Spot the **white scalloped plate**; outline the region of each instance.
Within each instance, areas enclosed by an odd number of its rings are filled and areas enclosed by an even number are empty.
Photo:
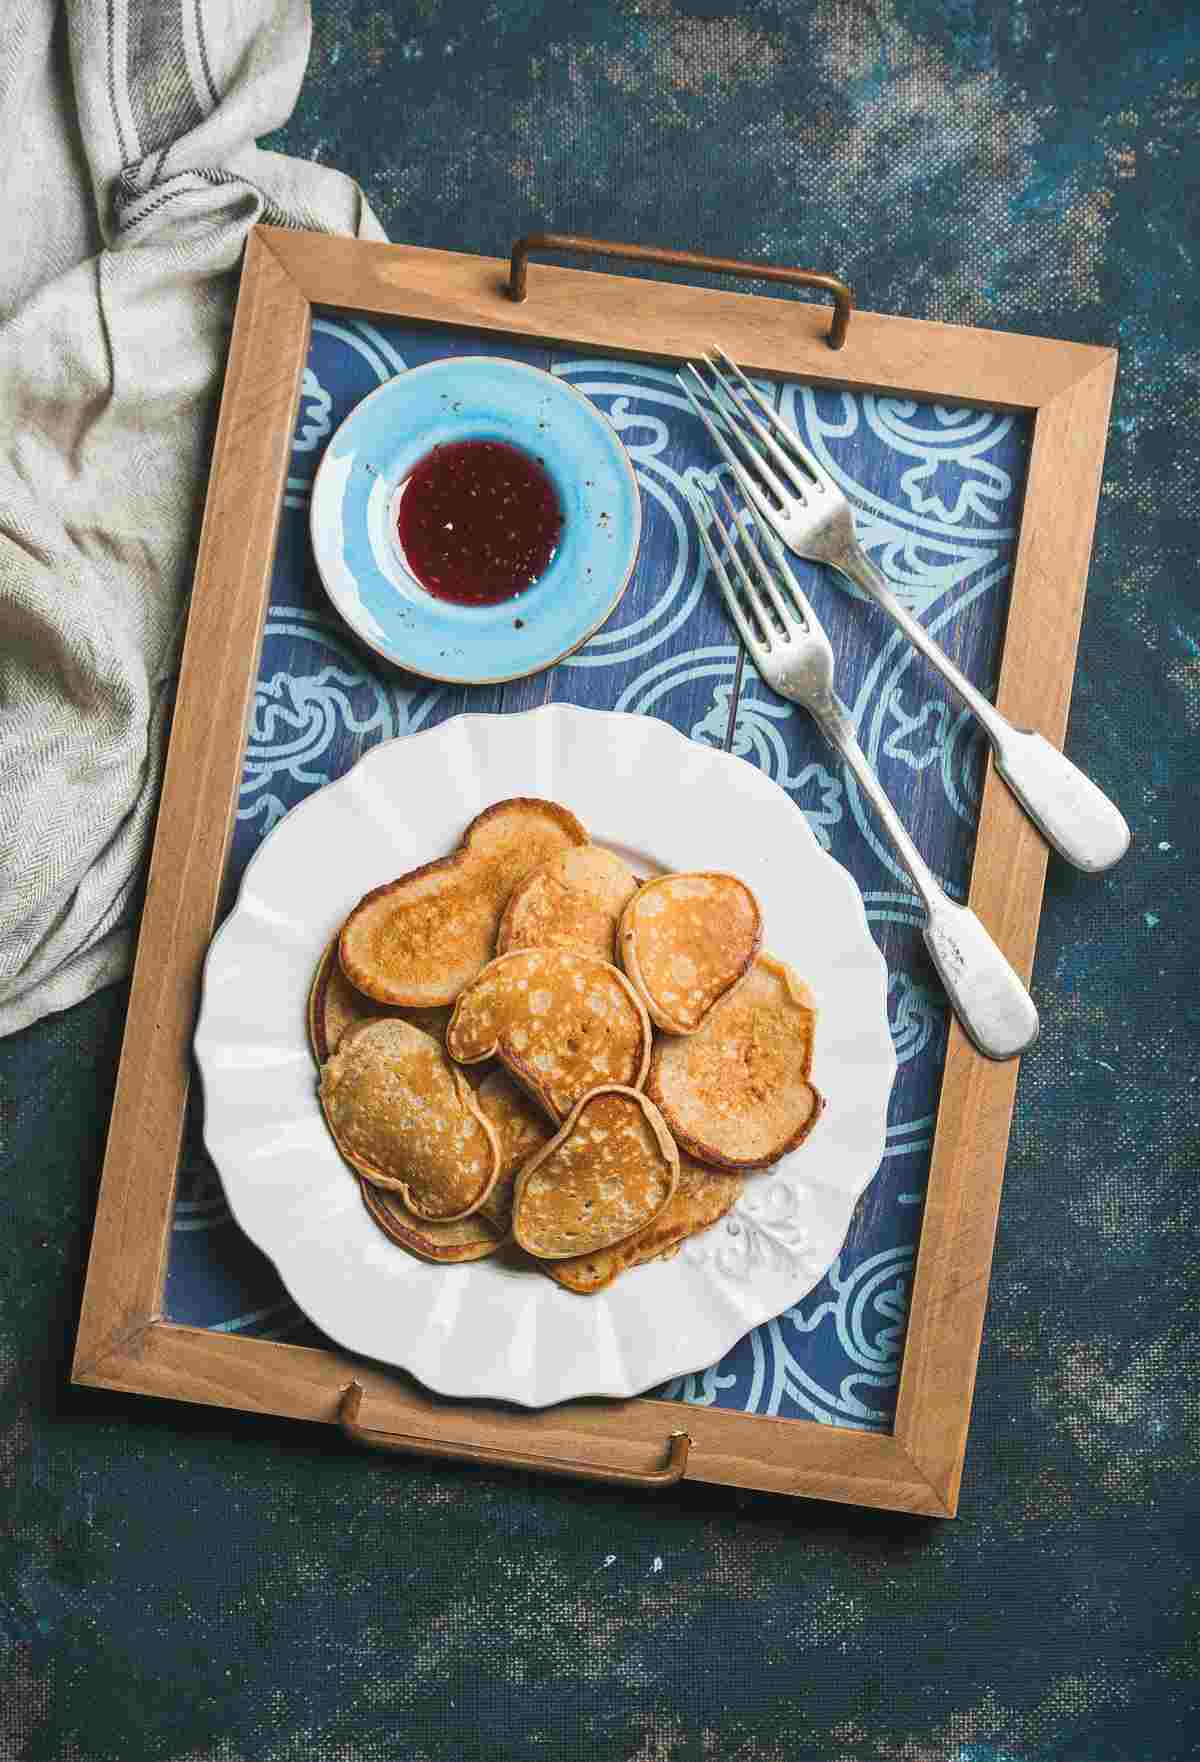
[[[895,1059],[886,1016],[887,975],[853,877],[820,849],[800,811],[774,782],[742,760],[689,740],[661,720],[553,705],[516,715],[468,715],[370,750],[347,775],[294,807],[264,841],[245,873],[237,904],[209,948],[195,1047],[204,1086],[206,1141],[241,1229],[274,1261],[294,1301],[322,1331],[345,1348],[403,1369],[440,1394],[537,1406],[582,1396],[627,1397],[715,1363],[748,1331],[798,1301],[819,1281],[841,1246],[855,1203],[881,1162]],[[555,799],[574,811],[597,841],[619,847],[642,873],[726,866],[755,888],[764,909],[767,949],[794,966],[815,991],[819,1009],[813,1078],[828,1104],[809,1141],[770,1170],[750,1177],[736,1210],[673,1257],[626,1272],[606,1291],[584,1298],[498,1258],[449,1268],[420,1262],[391,1243],[372,1221],[323,1124],[305,1026],[306,997],[321,948],[364,892],[455,847],[467,823],[489,803],[515,794]]]

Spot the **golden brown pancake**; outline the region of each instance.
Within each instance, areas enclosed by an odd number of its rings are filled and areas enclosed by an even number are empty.
[[[663,1211],[675,1191],[679,1175],[679,1153],[657,1109],[639,1091],[610,1084],[584,1095],[554,1138],[524,1166],[516,1181],[512,1226],[517,1243],[535,1258],[547,1260],[592,1253],[640,1231]]]
[[[318,1065],[323,1065],[336,1050],[346,1029],[361,1021],[383,1017],[404,1019],[441,1042],[451,1013],[449,1006],[426,1009],[402,1009],[381,1004],[358,991],[344,976],[337,961],[338,938],[334,936],[321,956],[310,991],[308,1006],[308,1026],[310,1045]]]
[[[397,1193],[383,1189],[360,1177],[360,1188],[367,1210],[378,1225],[391,1240],[421,1258],[441,1264],[452,1264],[478,1260],[494,1254],[502,1244],[504,1232],[497,1230],[481,1211],[461,1220],[438,1222],[419,1218],[404,1205]]]
[[[562,1120],[585,1092],[610,1082],[640,1089],[647,1071],[651,1033],[646,1011],[628,979],[618,969],[596,957],[560,948],[516,950],[492,960],[460,995],[446,1033],[446,1048],[453,1058],[467,1065],[495,1055],[558,1122]]]
[[[378,1004],[357,992],[344,977],[337,963],[337,937],[328,944],[318,964],[308,1002],[308,1026],[310,1045],[319,1067],[338,1049],[343,1032],[363,1020],[394,1016],[409,1021],[441,1041],[450,1009],[400,1011]],[[367,1210],[391,1239],[424,1259],[447,1263],[482,1258],[498,1249],[502,1237],[478,1216],[445,1224],[419,1218],[407,1209],[395,1192],[376,1187],[362,1175],[357,1176]]]
[[[493,955],[500,917],[514,888],[530,871],[561,850],[588,844],[588,834],[572,814],[557,804],[523,797],[494,803],[472,822],[454,854],[423,866],[368,893],[351,912],[339,936],[339,959],[344,974],[358,990],[386,1004],[422,1007],[450,1004]]]
[[[804,1141],[823,1108],[823,1100],[810,1082],[816,1009],[810,989],[784,964],[764,954],[739,988],[716,1005],[696,1034],[656,1040],[646,1087],[680,1146],[701,1161],[724,1168],[766,1168]]]
[[[338,1051],[323,1067],[319,1093],[329,1127],[344,1158],[375,1184],[398,1192],[409,1210],[426,1219],[447,1221],[467,1216],[478,1208],[497,1180],[501,1160],[494,1130],[476,1106],[473,1091],[436,1041],[403,1020],[381,1019],[361,1023],[344,1032]]]
[[[500,1150],[500,1171],[494,1187],[482,1204],[479,1214],[507,1234],[511,1226],[512,1197],[515,1178],[521,1167],[548,1142],[555,1132],[543,1109],[502,1070],[493,1069],[483,1079],[476,1091],[477,1105],[493,1126]]]
[[[636,875],[616,853],[596,844],[562,851],[526,876],[515,888],[501,918],[496,945],[498,955],[517,948],[559,946],[594,954],[611,963],[617,960],[616,934],[621,915],[639,885]]]
[[[609,1286],[622,1271],[667,1254],[689,1237],[711,1226],[730,1211],[745,1187],[742,1173],[706,1167],[681,1151],[679,1181],[671,1200],[651,1223],[616,1245],[572,1258],[541,1262],[542,1270],[565,1287],[581,1294],[591,1294]]]
[[[622,964],[638,990],[654,1023],[666,1032],[681,1035],[695,1033],[715,1005],[742,981],[758,954],[762,938],[762,914],[754,894],[739,878],[717,871],[665,875],[645,883],[627,905],[620,922],[619,945]]]

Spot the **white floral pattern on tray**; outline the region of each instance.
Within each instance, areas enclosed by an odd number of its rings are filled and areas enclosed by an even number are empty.
[[[889,1017],[899,1064],[882,1167],[855,1215],[838,1263],[795,1311],[755,1330],[714,1368],[664,1390],[675,1398],[869,1428],[889,1426],[903,1346],[903,1323],[948,1025],[944,1000],[925,958],[912,891],[874,830],[860,797],[805,718],[781,703],[741,661],[732,633],[704,573],[684,499],[689,473],[711,481],[712,453],[668,370],[637,364],[567,358],[506,342],[317,314],[301,399],[226,898],[266,830],[320,781],[339,776],[376,742],[431,726],[462,709],[517,709],[556,699],[662,717],[701,744],[726,748],[775,779],[794,798],[820,842],[855,874],[890,972]],[[638,470],[645,517],[640,565],[616,615],[582,652],[549,675],[501,688],[453,689],[379,670],[330,614],[307,550],[307,495],[324,440],[357,400],[391,375],[447,352],[491,349],[553,367],[596,400],[617,426]],[[985,691],[995,682],[1029,437],[1021,420],[1005,414],[767,385],[860,507],[867,548],[900,593]],[[972,721],[947,700],[936,677],[876,610],[833,577],[800,562],[794,566],[834,637],[842,696],[852,705],[862,738],[933,866],[959,898],[968,880],[984,753]],[[298,1339],[309,1335],[270,1267],[235,1229],[221,1200],[188,1212],[214,1185],[196,1130],[189,1131],[167,1286],[168,1313],[183,1321]],[[853,1345],[844,1293],[873,1264],[893,1267],[885,1304],[862,1311],[870,1365]]]

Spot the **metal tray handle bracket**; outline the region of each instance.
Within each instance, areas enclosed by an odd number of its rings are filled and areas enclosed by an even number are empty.
[[[339,1401],[338,1422],[344,1435],[358,1445],[383,1451],[487,1464],[582,1480],[594,1480],[625,1486],[652,1489],[675,1484],[684,1478],[692,1439],[686,1432],[678,1431],[669,1434],[667,1461],[662,1468],[640,1472],[524,1453],[507,1453],[502,1450],[460,1442],[372,1430],[357,1422],[365,1389],[356,1379],[346,1386]]]
[[[528,258],[531,252],[564,252],[615,257],[620,259],[811,288],[830,294],[835,304],[827,340],[829,348],[839,350],[845,342],[854,298],[848,285],[832,275],[807,270],[704,255],[699,253],[594,239],[587,236],[558,233],[541,233],[524,236],[513,245],[508,292],[513,302],[522,303],[527,295]]]

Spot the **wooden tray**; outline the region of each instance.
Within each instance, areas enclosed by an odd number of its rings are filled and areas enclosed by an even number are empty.
[[[73,1371],[79,1383],[336,1423],[363,1443],[649,1485],[687,1478],[949,1517],[956,1509],[1017,1069],[987,1062],[951,1028],[893,1432],[875,1433],[660,1401],[578,1402],[534,1414],[438,1399],[342,1353],[180,1325],[164,1317],[164,1274],[191,1067],[190,1050],[201,968],[221,897],[313,306],[457,326],[668,364],[699,354],[716,334],[746,368],[822,385],[1029,413],[1031,448],[997,700],[1009,719],[1063,742],[1116,362],[1111,350],[854,312],[839,295],[840,347],[831,347],[829,313],[806,303],[538,265],[522,304],[510,297],[510,265],[494,260],[257,227],[247,249],[222,403],[177,702]],[[1023,976],[1032,965],[1047,854],[1043,842],[988,767],[968,898]],[[667,260],[743,273],[748,269],[662,253]]]

